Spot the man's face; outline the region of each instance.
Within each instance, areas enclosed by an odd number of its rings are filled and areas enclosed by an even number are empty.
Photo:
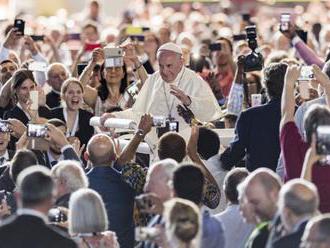
[[[255,212],[253,205],[248,201],[245,195],[239,199],[239,205],[240,213],[243,217],[245,222],[250,224],[254,224],[257,223]]]
[[[164,169],[160,166],[156,166],[148,173],[144,189],[145,193],[153,193],[157,195],[160,198],[162,202],[164,202],[169,199],[171,194],[171,190],[168,184],[168,178]]]
[[[96,43],[98,40],[99,39],[98,34],[94,28],[92,27],[88,27],[84,29],[82,33],[82,41],[85,42]]]
[[[166,43],[170,41],[170,30],[168,28],[164,27],[160,29],[159,32],[159,39],[161,44],[162,44]]]
[[[162,78],[165,82],[172,82],[174,81],[181,70],[183,65],[183,61],[182,57],[178,54],[174,52],[168,51],[164,51],[162,52],[161,52],[158,59],[159,63],[159,68],[160,74]]]
[[[67,71],[65,69],[62,65],[53,65],[49,71],[48,74],[48,84],[55,90],[59,92],[60,92],[62,84],[68,77]]]
[[[0,80],[3,85],[7,80],[11,78],[14,73],[17,69],[17,67],[14,63],[10,62],[6,62],[8,63],[1,64],[0,67]]]
[[[258,182],[251,182],[247,187],[246,191],[246,195],[248,200],[252,205],[254,209],[255,213],[257,217],[260,221],[268,221],[272,219],[274,214],[276,211],[276,206],[277,202],[273,199],[272,194],[273,196],[274,192],[266,192],[266,191],[262,185]]]
[[[10,140],[10,133],[6,132],[0,132],[0,151],[5,151],[7,148],[8,144]]]

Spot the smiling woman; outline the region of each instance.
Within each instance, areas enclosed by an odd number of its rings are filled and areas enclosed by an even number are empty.
[[[88,140],[91,138],[94,133],[93,127],[89,125],[89,119],[93,116],[92,113],[82,109],[84,89],[82,85],[78,79],[72,78],[68,78],[63,84],[61,89],[62,107],[52,109],[50,115],[51,118],[57,118],[62,120],[67,123],[67,128],[66,137],[76,137],[80,139],[81,144],[87,144]]]

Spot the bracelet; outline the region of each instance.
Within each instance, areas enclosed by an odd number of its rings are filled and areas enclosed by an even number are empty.
[[[138,70],[138,69],[142,67],[143,64],[141,63],[140,62],[139,66],[135,67],[133,70],[134,72]]]

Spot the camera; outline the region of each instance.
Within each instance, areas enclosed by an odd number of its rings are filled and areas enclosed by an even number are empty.
[[[179,122],[174,120],[166,119],[165,124],[165,126],[155,126],[157,127],[156,131],[159,139],[163,134],[164,134],[168,132],[179,132]]]
[[[53,208],[49,210],[48,214],[48,218],[49,222],[54,223],[66,222],[67,220],[67,216],[58,208]]]
[[[318,126],[316,132],[316,146],[317,154],[320,155],[330,155],[330,126]]]
[[[9,122],[4,120],[0,120],[0,132],[2,133],[6,133],[11,132],[10,128],[9,127]]]
[[[27,136],[30,137],[40,138],[44,138],[48,135],[47,134],[48,129],[46,125],[32,124],[28,124],[27,131]]]
[[[254,71],[258,71],[262,70],[263,66],[263,57],[261,53],[256,51],[258,47],[257,41],[256,39],[257,37],[256,26],[247,26],[245,29],[249,48],[253,51],[245,57],[244,66],[244,71],[247,72]]]

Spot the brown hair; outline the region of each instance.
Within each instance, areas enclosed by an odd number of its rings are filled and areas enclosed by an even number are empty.
[[[74,78],[68,78],[67,81],[66,79],[62,85],[61,90],[61,96],[63,96],[66,92],[68,88],[70,85],[70,84],[74,83],[78,85],[81,89],[84,94],[84,88],[82,84],[78,79]]]

